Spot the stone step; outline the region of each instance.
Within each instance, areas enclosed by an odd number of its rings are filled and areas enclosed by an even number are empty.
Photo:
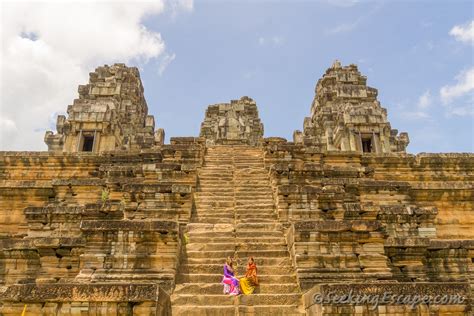
[[[206,232],[232,232],[236,229],[235,228],[233,224],[221,224],[199,223],[188,223],[186,227],[187,232],[191,233]]]
[[[207,191],[199,191],[201,192],[214,191],[215,189],[217,194],[221,190],[226,190],[231,189],[237,192],[247,193],[250,191],[256,191],[256,193],[264,194],[271,193],[272,191],[269,185],[265,183],[259,183],[257,182],[245,184],[234,183],[236,184],[230,184],[227,182],[221,181],[223,182],[215,181],[205,180],[199,182],[200,185],[199,190],[204,189]]]
[[[266,237],[279,237],[284,238],[284,234],[282,230],[269,231],[265,231],[264,234],[261,234],[261,231],[251,231],[253,230],[244,231],[240,230],[235,232],[235,234],[236,238],[251,237],[255,237],[253,238],[258,239],[257,235],[258,236],[262,235]]]
[[[213,157],[214,158],[205,158],[203,167],[205,168],[213,166],[220,166],[224,164],[226,165],[230,165],[238,167],[239,166],[256,168],[263,169],[265,166],[264,161],[261,159],[247,159],[239,157],[240,158],[229,159]]]
[[[205,179],[206,180],[222,180],[227,179],[231,180],[235,177],[234,176],[231,166],[225,170],[217,170],[209,168],[205,169],[199,169],[197,173],[198,173],[198,179],[201,180]]]
[[[210,295],[212,294],[207,295],[183,294],[179,294],[175,295],[172,295],[171,300],[172,305],[181,305],[179,306],[188,305],[199,306],[211,304],[221,306],[233,306],[236,304],[237,298],[236,296],[226,295],[222,294],[218,295]]]
[[[284,316],[289,316],[306,315],[305,311],[301,311],[296,303],[292,305],[267,305],[245,306],[238,306],[238,315],[253,316],[261,315]],[[298,302],[299,306],[301,304]]]
[[[249,210],[245,208],[237,210],[235,210],[235,217],[238,218],[244,218],[247,216],[251,217],[252,215],[256,218],[267,216],[275,216],[275,221],[277,220],[276,218],[276,214],[273,208],[260,208],[255,210]]]
[[[212,181],[216,181],[218,182],[226,180],[229,181],[233,181],[234,177],[233,172],[228,170],[226,171],[206,170],[200,170],[198,173],[198,178],[200,181],[205,180]]]
[[[202,223],[212,223],[216,224],[223,223],[228,223],[231,221],[235,221],[233,220],[235,219],[226,217],[222,218],[215,216],[217,217],[211,217],[199,216],[195,216],[197,217],[193,217],[192,220],[193,222]]]
[[[244,223],[253,222],[273,222],[277,220],[276,215],[273,210],[269,209],[263,210],[255,210],[254,213],[248,212],[246,211],[242,213],[236,213],[228,211],[228,209],[214,209],[216,208],[209,209],[205,209],[197,208],[196,213],[193,219],[200,222],[207,219],[211,220],[218,219],[222,219],[230,221],[234,221],[234,217],[237,221],[241,221]]]
[[[241,238],[250,238],[254,240],[254,241],[258,240],[259,236],[264,236],[264,238],[274,237],[275,238],[284,238],[283,231],[267,231],[263,234],[261,234],[261,231],[242,231],[234,232],[232,227],[230,227],[231,230],[227,230],[223,228],[219,231],[215,231],[196,228],[192,228],[186,232],[189,238],[199,237],[204,238],[214,238],[218,237],[231,239],[234,238],[238,239]]]
[[[273,209],[274,207],[273,203],[256,203],[253,205],[249,202],[243,203],[245,202],[240,202],[236,201],[236,204],[239,204],[235,206],[235,208],[236,212],[241,211],[249,210],[270,209],[270,208]]]
[[[177,274],[177,283],[215,283],[219,284],[222,280],[222,273],[218,274]],[[296,276],[287,274],[288,275],[259,275],[259,283],[274,284],[296,284]]]
[[[245,147],[241,146],[240,148],[235,147],[235,148],[228,146],[222,146],[222,148],[216,147],[217,148],[212,148],[212,152],[209,147],[206,153],[206,157],[219,154],[225,156],[250,157],[259,156],[263,157],[263,153],[262,149],[253,147]]]
[[[274,196],[273,195],[271,188],[266,184],[255,183],[253,184],[248,184],[236,185],[234,186],[234,190],[236,193],[247,194],[250,192],[254,192],[259,194],[261,195],[265,195],[270,194],[270,197]]]
[[[205,171],[199,171],[198,174],[198,178],[201,183],[201,181],[220,182],[229,181],[233,181],[233,176],[232,172],[211,172],[209,170]]]
[[[236,222],[237,224],[246,223],[273,223],[276,219],[276,215],[272,213],[271,214],[260,217],[258,215],[250,216],[245,216],[237,217]]]
[[[257,196],[253,199],[250,193],[248,197],[244,198],[240,196],[230,195],[227,196],[219,195],[214,196],[210,195],[204,195],[201,191],[199,195],[195,195],[195,204],[204,207],[209,206],[218,207],[222,207],[235,208],[233,207],[245,209],[252,205],[256,208],[260,207],[265,208],[270,206],[274,207],[273,200],[269,197],[261,197]]]
[[[253,192],[255,196],[260,196],[273,198],[273,192],[271,188],[266,185],[258,184],[242,184],[244,185],[240,185],[234,186],[234,192],[238,195],[248,195],[248,194]]]
[[[266,180],[268,184],[270,180],[270,175],[268,171],[262,167],[249,168],[247,167],[237,166],[232,169],[232,173],[236,180],[243,181],[243,182],[247,181],[264,180]]]
[[[273,190],[267,178],[263,179],[249,179],[247,176],[245,181],[237,179],[229,178],[219,178],[199,177],[199,184],[203,187],[207,187],[218,188],[221,186],[229,187],[238,189],[253,188],[257,188],[264,189],[268,191]]]
[[[228,243],[231,241],[237,244],[242,243],[248,243],[257,241],[263,243],[274,243],[285,242],[284,238],[280,237],[266,237],[268,236],[262,237],[232,237],[234,236],[228,237],[229,236],[221,237],[205,237],[189,236],[188,234],[188,244],[195,243]]]
[[[233,165],[231,164],[217,164],[214,166],[204,166],[199,169],[199,174],[203,174],[212,172],[217,173],[224,175],[232,174],[233,170]]]
[[[237,308],[233,306],[207,306],[203,305],[199,306],[193,306],[191,307],[187,305],[182,305],[172,304],[172,315],[175,316],[233,316],[237,315]],[[213,302],[207,302],[210,304]]]
[[[204,206],[206,207],[196,205],[196,211],[195,213],[197,218],[203,217],[216,218],[222,217],[223,218],[228,218],[229,220],[234,219],[235,215],[235,211],[228,207],[220,207]]]
[[[251,256],[259,258],[264,257],[285,257],[289,255],[287,250],[240,250],[236,251],[233,249],[228,250],[217,250],[213,251],[203,250],[198,251],[190,250],[186,252],[188,258],[207,258],[211,257],[216,258],[220,258],[223,260],[229,256],[234,256],[234,253],[237,252],[239,257],[247,257]]]
[[[253,215],[251,214],[257,215],[261,214],[263,215],[267,215],[272,214],[277,215],[273,206],[271,208],[270,206],[257,208],[251,209],[249,207],[245,206],[240,206],[235,208],[235,214],[236,216],[240,216]]]
[[[245,251],[283,251],[287,250],[287,246],[285,242],[269,243],[261,243],[257,242],[249,243],[238,243],[230,239],[228,243],[200,243],[190,242],[185,245],[187,251],[224,251],[228,250]]]
[[[230,186],[229,187],[215,186],[217,187],[201,186],[197,189],[200,190],[197,192],[204,192],[202,193],[210,192],[214,194],[214,195],[218,195],[228,193],[232,193],[233,196],[234,192],[234,188]]]
[[[235,192],[232,188],[232,191],[228,190],[224,191],[219,191],[218,189],[212,190],[208,190],[202,191],[200,187],[198,187],[193,196],[194,196],[195,200],[201,201],[202,200],[208,201],[225,202],[225,201],[229,202],[233,201],[235,194]]]
[[[291,261],[290,261],[289,257],[254,257],[258,265],[264,265],[283,266],[287,266],[291,265]],[[220,264],[223,266],[225,259],[221,258],[183,258],[183,264]],[[246,256],[236,256],[236,259],[242,262],[246,262],[247,258]]]
[[[188,316],[229,316],[240,315],[251,316],[262,315],[266,316],[270,315],[275,316],[288,316],[307,315],[303,312],[300,312],[297,305],[275,305],[267,306],[263,305],[253,306],[242,306],[238,307],[230,306],[193,306],[191,309],[188,305],[180,306],[174,305],[172,309],[172,316],[181,316],[183,315]]]
[[[222,273],[223,269],[223,264],[182,264],[179,269],[179,273],[186,274],[217,274]],[[259,275],[283,274],[291,274],[294,272],[292,266],[280,267],[262,265],[258,265],[257,269]],[[243,275],[245,272],[245,267],[246,266],[242,265],[242,269],[238,269],[237,275]]]
[[[300,303],[301,299],[301,293],[279,293],[277,294],[262,294],[242,295],[238,297],[240,305],[255,306],[262,305],[270,306],[279,305],[295,305]]]
[[[255,209],[250,209],[246,207],[240,208],[238,210],[234,210],[234,208],[230,206],[222,206],[204,205],[199,202],[196,206],[196,213],[199,215],[208,215],[223,214],[223,213],[235,215],[237,218],[254,215],[257,217],[263,217],[259,215],[267,216],[272,215],[277,215],[273,207],[272,208],[268,207]]]
[[[202,223],[216,223],[214,224],[223,223],[229,223],[229,221],[235,221],[231,214],[226,214],[226,213],[219,215],[205,215],[198,212],[197,216],[193,217],[193,222]],[[256,216],[249,218],[242,217],[237,220],[238,223],[272,223],[276,220],[276,215],[271,214],[264,216],[260,217]]]
[[[174,294],[222,294],[223,290],[223,285],[219,283],[183,283],[177,285],[173,293]],[[299,293],[299,287],[295,284],[288,283],[286,284],[259,284],[255,289],[255,293],[265,294],[274,293]]]
[[[184,294],[173,295],[172,300],[172,304],[181,305],[207,305],[211,302],[216,305],[222,306],[235,305],[235,304],[251,306],[264,305],[293,305],[299,303],[301,296],[299,293],[290,293],[288,294],[261,294],[243,295],[235,296],[220,294],[215,295],[211,294],[206,295]]]
[[[238,224],[234,227],[237,232],[250,231],[260,231],[258,232],[267,231],[279,231],[283,230],[283,226],[279,223],[241,223],[243,224]]]

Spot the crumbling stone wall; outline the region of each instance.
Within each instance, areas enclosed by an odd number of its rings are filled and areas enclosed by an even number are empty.
[[[201,125],[200,137],[205,138],[208,144],[236,144],[240,143],[247,144],[254,146],[260,144],[263,137],[264,129],[259,117],[257,107],[255,101],[248,97],[243,97],[238,100],[232,100],[231,103],[226,103],[211,105],[207,108],[204,120]]]
[[[367,78],[361,75],[356,65],[342,67],[340,62],[336,61],[317,83],[315,90],[316,94],[311,107],[311,117],[304,118],[304,131],[294,131],[294,142],[317,147],[320,151],[362,151],[378,153],[404,152],[409,142],[408,133],[398,134],[398,130],[392,129],[387,119],[387,110],[381,106],[377,98],[378,91],[366,84]]]
[[[161,145],[159,150],[139,151],[116,151],[112,153],[27,153],[22,154],[6,152],[0,153],[3,190],[11,189],[11,193],[0,196],[0,203],[12,207],[1,209],[0,214],[5,220],[1,222],[4,228],[0,240],[0,314],[11,315],[20,314],[26,302],[30,313],[54,314],[58,310],[67,314],[83,311],[104,313],[164,315],[169,313],[169,294],[174,285],[181,244],[181,224],[189,221],[192,210],[192,196],[196,186],[196,168],[201,164],[204,140],[193,138],[172,139],[171,145]],[[113,296],[126,285],[137,283],[154,288],[153,293],[136,292],[134,298]],[[85,284],[93,284],[102,286],[87,294],[83,288]],[[37,196],[28,194],[37,192],[37,187],[45,188]],[[23,295],[31,290],[40,296]],[[79,290],[82,294],[81,298],[75,296]]]
[[[396,282],[455,282],[470,285],[474,290],[474,281],[472,277],[474,254],[474,240],[472,211],[474,207],[473,183],[474,169],[474,154],[422,154],[418,155],[394,154],[377,155],[352,152],[320,152],[312,146],[297,144],[276,138],[269,138],[264,141],[266,153],[266,165],[271,175],[277,211],[281,221],[289,223],[292,239],[291,244],[300,287],[304,289],[309,289],[319,284],[357,282],[380,282],[387,279]],[[330,307],[325,308],[330,314]]]
[[[76,152],[81,151],[91,151],[98,152],[125,149],[129,150],[147,148],[162,145],[164,140],[164,132],[162,128],[155,131],[155,124],[154,117],[148,114],[148,107],[143,94],[144,90],[137,67],[127,67],[123,64],[115,64],[111,66],[98,67],[95,71],[90,73],[89,83],[78,87],[79,97],[67,108],[68,119],[63,115],[58,116],[56,125],[57,135],[48,130],[45,135],[45,141],[50,151]],[[88,149],[86,143],[87,141],[91,142]]]

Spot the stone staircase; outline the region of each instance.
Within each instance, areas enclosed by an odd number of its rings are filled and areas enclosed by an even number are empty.
[[[301,293],[297,284],[295,272],[292,266],[282,226],[277,219],[268,174],[264,166],[263,153],[258,147],[240,146],[215,146],[207,149],[204,165],[198,172],[198,187],[195,196],[195,212],[186,228],[187,240],[177,278],[176,286],[172,296],[172,315],[302,315]],[[224,260],[227,256],[238,257],[237,277],[243,277],[248,256],[253,256],[257,263],[260,285],[252,295],[242,295],[237,297],[225,295],[221,284]]]

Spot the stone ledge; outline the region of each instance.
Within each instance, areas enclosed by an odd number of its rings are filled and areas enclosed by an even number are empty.
[[[13,250],[34,250],[40,248],[48,248],[71,247],[83,247],[85,244],[85,240],[80,237],[35,237],[37,238],[14,239],[0,239],[0,249],[4,251]]]
[[[383,296],[384,292],[389,292],[395,295],[437,295],[441,294],[446,295],[458,295],[469,298],[470,288],[468,283],[454,282],[444,283],[440,282],[420,283],[405,283],[385,282],[383,283],[356,283],[334,284],[325,284],[320,286],[320,294],[325,295],[332,293],[343,295],[352,291],[353,296],[362,295],[366,294]]]
[[[80,228],[84,231],[116,231],[120,230],[125,231],[156,231],[162,233],[177,232],[178,228],[177,222],[173,221],[160,220],[146,221],[117,220],[104,221],[91,220],[82,220]]]
[[[434,240],[430,240],[429,244],[428,249],[432,250],[437,249],[455,249],[459,248],[470,249],[474,249],[474,239],[454,240],[450,240],[432,239]]]
[[[428,238],[414,237],[389,237],[385,240],[384,247],[399,247],[403,248],[408,247],[416,247],[425,248],[429,246],[430,244],[430,239]]]
[[[376,231],[382,228],[382,224],[378,221],[362,220],[342,221],[329,220],[325,221],[305,221],[295,222],[294,226],[296,232],[304,231],[333,232],[352,231],[356,232],[361,231]]]
[[[50,180],[1,180],[0,183],[0,189],[3,190],[24,189],[24,188],[33,189],[51,189],[52,185]]]
[[[120,284],[99,283],[95,284],[32,284],[0,286],[0,301],[5,302],[9,301],[18,302],[18,301],[25,302],[72,302],[133,302],[156,301],[162,295],[167,295],[155,284]]]
[[[171,137],[170,140],[170,145],[190,144],[196,144],[203,143],[204,141],[204,139],[200,137]]]
[[[99,178],[93,179],[87,179],[83,178],[85,179],[53,179],[51,182],[53,186],[70,186],[68,185],[75,186],[104,186],[106,183],[104,179],[97,179]]]

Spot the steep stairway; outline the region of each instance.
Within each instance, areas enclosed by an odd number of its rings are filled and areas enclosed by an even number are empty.
[[[276,216],[269,177],[264,167],[263,154],[262,150],[254,147],[241,146],[217,146],[208,148],[203,166],[198,173],[198,189],[195,195],[195,213],[186,228],[187,240],[184,257],[178,272],[177,283],[172,296],[172,310],[175,315],[304,315],[301,309],[301,294],[297,284],[295,272],[291,264],[283,229]],[[228,296],[223,294],[222,277],[224,260],[228,256],[238,258],[237,277],[242,277],[245,273],[247,258],[253,255],[257,264],[260,284],[253,295]]]

